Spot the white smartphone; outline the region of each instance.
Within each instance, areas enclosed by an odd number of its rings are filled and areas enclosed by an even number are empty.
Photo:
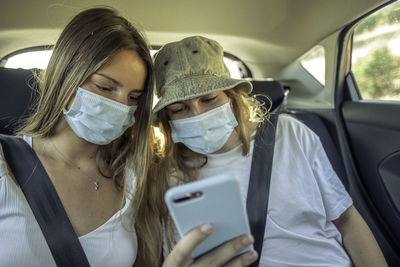
[[[165,201],[180,236],[181,238],[192,229],[204,223],[212,223],[214,227],[213,233],[198,246],[192,253],[192,257],[196,258],[218,246],[238,236],[246,233],[250,233],[250,229],[247,215],[238,180],[231,175],[225,174],[173,187],[168,190],[165,195]],[[254,248],[253,245],[243,250],[240,254]]]

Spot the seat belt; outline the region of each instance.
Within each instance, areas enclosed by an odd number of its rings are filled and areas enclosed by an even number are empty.
[[[265,120],[264,125],[258,129],[255,139],[250,176],[249,183],[246,206],[251,232],[254,238],[254,243],[253,245],[258,254],[258,260],[249,266],[254,267],[259,266],[263,243],[267,215],[269,194],[271,178],[272,165],[275,140],[275,132],[281,105],[280,105],[271,113],[269,113],[269,120]]]
[[[40,227],[56,263],[58,267],[77,266],[90,266],[82,247],[52,183],[39,159],[32,148],[23,139],[11,136],[0,134],[0,138],[5,158],[20,186]]]

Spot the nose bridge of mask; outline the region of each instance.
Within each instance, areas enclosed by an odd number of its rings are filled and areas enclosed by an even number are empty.
[[[211,117],[215,116],[217,114],[221,114],[221,112],[226,112],[228,107],[230,104],[230,102],[229,102],[217,107],[212,109],[208,111],[195,116],[190,117],[176,120],[173,120],[174,123],[178,123],[180,124],[194,122],[202,121],[206,120]]]
[[[203,154],[213,153],[222,147],[226,142],[235,126],[237,126],[237,121],[230,107],[230,103],[229,102],[208,112],[190,118],[173,121],[169,121],[172,128],[172,137],[175,142],[181,142],[193,151]]]
[[[70,109],[72,111],[79,111],[83,113],[90,114],[90,116],[95,117],[102,120],[110,122],[118,122],[122,125],[126,125],[133,124],[134,120],[134,113],[137,107],[138,106],[128,106],[118,102],[105,97],[99,95],[82,88],[78,88],[77,95]]]
[[[64,110],[64,117],[75,133],[80,137],[92,143],[100,145],[110,144],[109,143],[122,135],[128,127],[132,126],[134,122],[134,116],[133,114],[136,109],[136,106],[127,106],[115,101],[109,99],[88,91],[82,88],[78,88],[78,91],[69,111]]]
[[[227,123],[227,117],[231,121],[236,121],[233,114],[230,110],[230,102],[222,105],[209,111],[196,116],[191,117],[177,120],[169,121],[170,124],[173,129],[172,135],[176,137],[187,138],[187,137],[204,136],[215,128],[219,128],[220,127]]]

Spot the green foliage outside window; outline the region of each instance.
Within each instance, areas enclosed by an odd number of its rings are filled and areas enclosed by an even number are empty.
[[[364,21],[356,28],[354,33],[356,34],[360,34],[366,32],[370,32],[377,29],[379,27],[385,25],[399,24],[400,22],[400,6],[398,1],[397,3],[393,4],[382,10],[378,12],[373,14]]]
[[[400,56],[394,56],[387,47],[382,47],[375,50],[370,56],[360,59],[353,68],[353,71],[356,77],[358,85],[362,93],[363,98],[368,99],[381,99],[387,97],[395,97],[400,94]]]
[[[355,29],[354,34],[352,68],[354,74],[363,99],[396,100],[400,100],[400,2],[395,2],[394,4],[372,15],[359,24]]]

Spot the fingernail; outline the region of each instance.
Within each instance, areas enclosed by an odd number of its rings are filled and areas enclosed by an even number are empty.
[[[249,261],[252,261],[256,259],[257,257],[257,255],[255,251],[250,251],[247,256]]]
[[[248,235],[244,236],[241,240],[242,244],[246,246],[247,246],[253,243],[253,239],[252,236]]]
[[[211,232],[212,232],[213,227],[212,226],[211,224],[207,223],[203,225],[202,225],[200,229],[201,231],[202,232],[207,234]]]

